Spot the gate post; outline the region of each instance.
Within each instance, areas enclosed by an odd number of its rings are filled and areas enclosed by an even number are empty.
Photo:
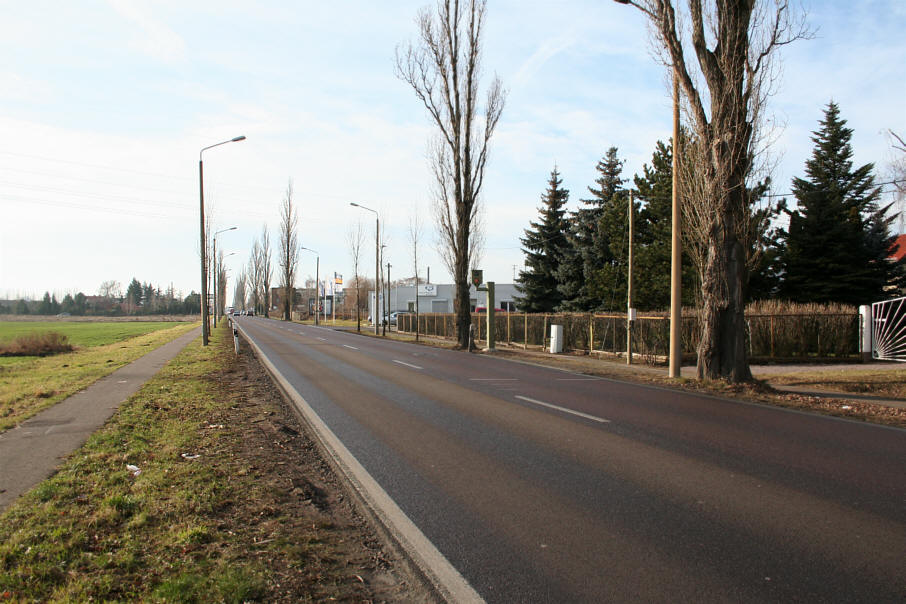
[[[859,308],[861,328],[860,341],[860,349],[863,362],[868,362],[872,360],[872,310],[870,305],[861,305]]]

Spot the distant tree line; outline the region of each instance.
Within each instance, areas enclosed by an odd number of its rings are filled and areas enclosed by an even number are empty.
[[[82,292],[74,294],[68,293],[59,301],[55,293],[46,292],[40,301],[22,298],[4,303],[0,303],[0,314],[31,315],[52,316],[62,314],[77,316],[169,315],[198,314],[200,307],[200,295],[194,291],[184,297],[175,291],[172,286],[166,289],[156,287],[149,283],[141,283],[134,277],[123,294],[117,281],[105,281],[99,289],[98,295],[87,295]]]
[[[747,300],[784,299],[799,302],[862,304],[882,299],[906,288],[906,257],[898,262],[889,261],[896,237],[890,230],[897,215],[880,202],[881,188],[875,183],[874,164],[853,167],[850,128],[846,128],[837,105],[831,101],[826,108],[818,130],[813,133],[814,150],[805,167],[805,177],[792,179],[793,209],[784,198],[775,201],[767,195],[769,180],[747,190],[754,209],[743,239],[746,256],[745,292]],[[635,307],[641,310],[663,310],[669,306],[672,157],[671,145],[658,141],[651,159],[627,188],[617,147],[611,147],[597,165],[598,177],[578,209],[568,211],[569,191],[563,188],[559,171],[555,166],[542,196],[538,220],[531,222],[521,239],[526,265],[517,280],[521,308],[529,312],[582,311],[614,311],[626,309],[627,292],[629,199],[632,194],[634,215],[633,278]],[[683,279],[683,305],[698,305],[703,267],[694,233],[684,232]],[[680,146],[694,144],[686,132]],[[684,200],[684,217],[691,206]]]

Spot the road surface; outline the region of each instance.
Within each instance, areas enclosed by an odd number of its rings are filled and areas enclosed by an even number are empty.
[[[438,551],[487,602],[717,601],[903,602],[906,598],[906,431],[576,374],[496,358],[372,338],[333,330],[250,317],[238,320],[244,333]]]

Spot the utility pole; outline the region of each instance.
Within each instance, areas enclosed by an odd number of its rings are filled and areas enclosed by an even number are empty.
[[[680,153],[679,81],[674,67],[673,74],[673,132],[672,189],[671,238],[672,242],[671,263],[671,295],[670,318],[669,373],[669,377],[678,379],[681,375],[681,356],[682,352],[681,331],[682,314],[681,305],[681,217],[679,187]]]
[[[631,190],[629,194],[628,219],[628,249],[627,310],[627,364],[632,365],[632,326],[634,319],[633,296],[633,246],[634,224],[634,209],[633,194]]]
[[[387,266],[386,293],[386,298],[384,307],[385,311],[385,318],[383,330],[383,335],[386,335],[386,329],[389,322],[389,318],[390,310],[389,312],[390,294],[390,273],[391,265],[388,261]]]

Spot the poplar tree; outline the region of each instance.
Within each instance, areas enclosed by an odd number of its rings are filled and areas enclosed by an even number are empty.
[[[525,257],[526,270],[520,272],[516,288],[521,295],[518,300],[519,307],[526,312],[552,312],[558,309],[562,301],[562,293],[558,287],[559,283],[560,266],[564,260],[569,243],[566,236],[568,229],[565,206],[568,201],[569,191],[561,187],[562,181],[556,167],[552,170],[548,183],[548,188],[541,197],[542,206],[538,208],[540,216],[539,222],[530,222],[530,228],[525,230],[525,237],[520,239]]]

